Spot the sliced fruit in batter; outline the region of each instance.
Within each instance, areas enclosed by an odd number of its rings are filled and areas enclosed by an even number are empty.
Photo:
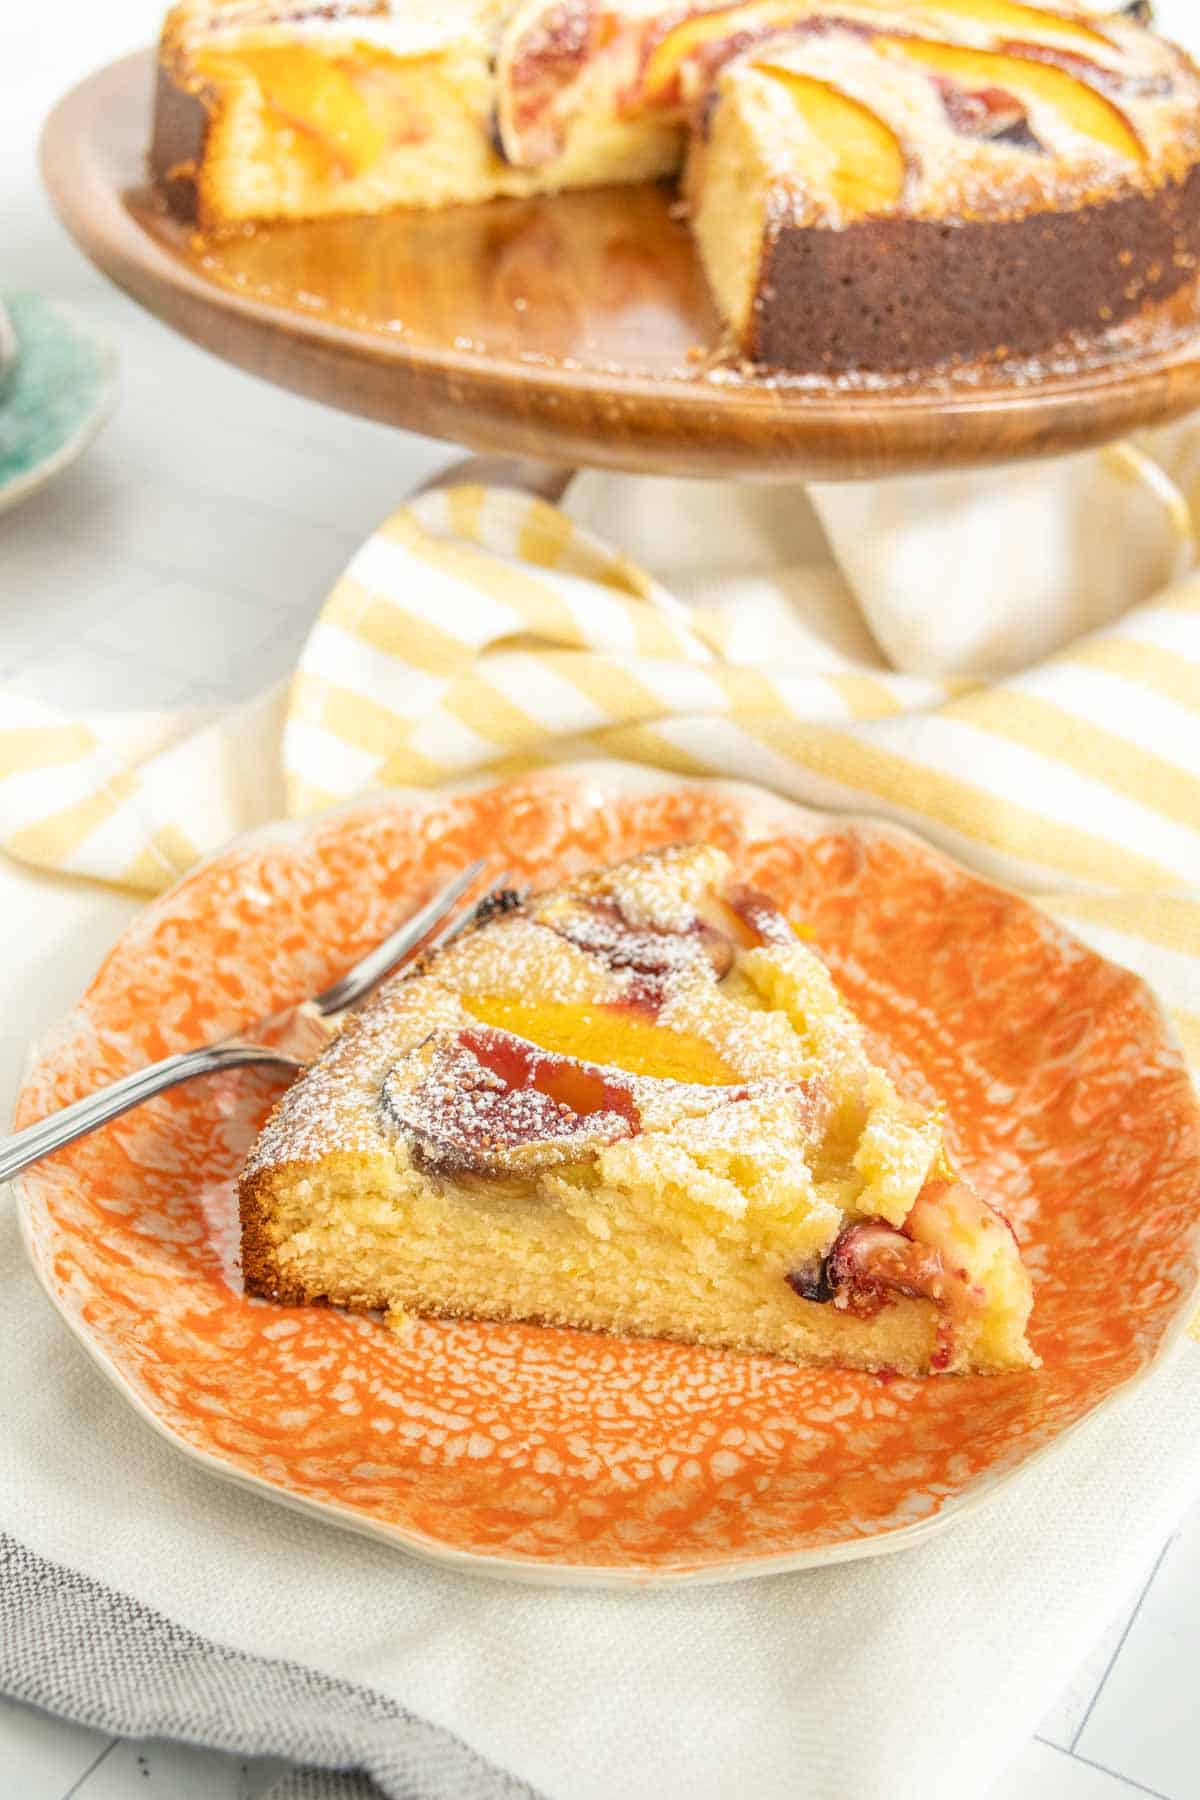
[[[1019,0],[908,0],[909,8],[916,15],[926,14],[957,20],[968,20],[1007,35],[1014,32],[1035,34],[1096,47],[1111,48],[1111,40],[1094,26],[1049,8],[1024,4]]]
[[[614,1004],[528,1000],[512,994],[465,995],[464,1004],[475,1019],[513,1034],[550,1053],[588,1059],[631,1074],[712,1086],[737,1083],[737,1072],[702,1037],[665,1027],[638,1011],[637,1002]]]
[[[668,26],[653,42],[645,58],[639,82],[639,96],[644,104],[659,105],[677,102],[680,98],[680,77],[688,61],[699,56],[709,47],[719,44],[748,44],[752,39],[807,18],[814,12],[811,0],[750,0],[746,3],[704,11]]]
[[[962,82],[1001,87],[1052,109],[1066,126],[1117,156],[1139,163],[1146,158],[1145,147],[1122,111],[1107,96],[1072,73],[1038,57],[1018,55],[940,43],[914,37],[890,37],[879,41],[894,54]]]
[[[201,71],[212,74],[217,63],[224,80],[240,74],[257,82],[264,104],[289,125],[311,136],[345,173],[359,174],[372,165],[384,147],[384,135],[372,119],[365,102],[346,69],[311,46],[292,44],[244,46],[201,62]]]
[[[754,63],[755,70],[783,86],[794,103],[798,116],[828,158],[827,187],[845,220],[893,210],[899,203],[906,183],[908,166],[903,148],[893,129],[866,105],[831,84],[805,74],[792,67],[763,60]]]
[[[494,139],[502,157],[510,166],[535,168],[557,156],[562,151],[568,115],[562,103],[603,44],[598,9],[582,0],[561,0],[548,6],[544,0],[526,0],[504,24],[495,54],[496,102]]]

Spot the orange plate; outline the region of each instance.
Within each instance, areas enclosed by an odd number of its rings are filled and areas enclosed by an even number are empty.
[[[840,479],[995,463],[1081,449],[1200,407],[1200,332],[1195,289],[1183,291],[1147,332],[1126,334],[1082,363],[1044,358],[1007,372],[978,369],[958,379],[843,388],[709,368],[722,336],[689,232],[672,213],[672,190],[649,185],[366,218],[268,226],[202,242],[164,214],[145,185],[154,59],[148,52],[127,58],[90,77],[61,101],[46,126],[41,152],[46,182],[60,217],[88,256],[149,310],[208,349],[270,380],[366,416],[509,456],[673,475]]]
[[[945,1098],[954,1153],[1014,1220],[1037,1285],[1032,1335],[1042,1370],[991,1378],[895,1379],[534,1326],[420,1322],[401,1340],[370,1319],[246,1300],[238,1278],[234,1177],[271,1098],[264,1079],[243,1074],[180,1088],[38,1167],[20,1187],[26,1238],[38,1273],[68,1322],[127,1396],[172,1441],[216,1470],[402,1546],[499,1573],[563,1580],[722,1579],[899,1547],[960,1513],[1151,1365],[1184,1325],[1197,1290],[1200,1122],[1187,1073],[1154,1000],[1140,981],[1087,950],[1039,912],[892,828],[809,813],[743,786],[691,784],[605,764],[435,797],[402,793],[233,846],[148,907],[120,939],[73,1016],[43,1045],[18,1101],[23,1125],[142,1062],[214,1036],[320,987],[465,860],[499,852],[520,882],[539,885],[654,845],[705,838],[732,851],[740,874],[804,922],[902,1085]]]

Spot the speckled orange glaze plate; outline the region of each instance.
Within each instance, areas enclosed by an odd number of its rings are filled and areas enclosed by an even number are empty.
[[[953,1151],[1015,1223],[1038,1288],[1031,1337],[1044,1362],[1037,1373],[921,1381],[796,1368],[771,1360],[538,1327],[426,1322],[401,1340],[370,1319],[246,1300],[237,1273],[234,1179],[275,1088],[247,1073],[177,1089],[29,1173],[20,1189],[26,1239],[37,1271],[66,1320],[134,1405],[174,1443],[215,1471],[412,1550],[499,1575],[604,1582],[733,1578],[901,1547],[961,1514],[1151,1366],[1187,1322],[1200,1270],[1200,1122],[1186,1069],[1149,990],[1030,907],[890,827],[810,813],[743,786],[697,785],[604,764],[440,796],[397,794],[235,845],[148,907],[118,942],[75,1013],[40,1048],[17,1105],[23,1125],[140,1063],[224,1032],[321,986],[468,857],[500,852],[520,882],[538,884],[669,841],[710,839],[731,851],[743,876],[804,922],[900,1083],[945,1101]]]

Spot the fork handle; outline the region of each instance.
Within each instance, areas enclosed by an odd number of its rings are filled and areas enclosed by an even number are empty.
[[[225,1069],[259,1063],[275,1063],[293,1070],[299,1065],[264,1047],[234,1040],[176,1054],[127,1075],[0,1142],[0,1184],[12,1178],[36,1162],[112,1120],[156,1094],[195,1077]]]

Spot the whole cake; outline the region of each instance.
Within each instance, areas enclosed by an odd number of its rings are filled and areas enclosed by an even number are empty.
[[[152,162],[173,209],[208,226],[471,201],[682,174],[684,194],[711,289],[739,353],[769,366],[814,371],[892,370],[1037,352],[1077,335],[1093,336],[1169,297],[1193,278],[1200,249],[1200,75],[1186,56],[1143,23],[1141,7],[1101,14],[1065,0],[755,0],[708,6],[627,0],[183,0],[169,15],[162,41]]]
[[[244,1277],[249,1293],[286,1302],[323,1301],[390,1314],[541,1322],[774,1354],[793,1360],[918,1374],[1024,1368],[1036,1362],[1025,1336],[1032,1289],[1012,1228],[949,1162],[939,1113],[906,1100],[867,1055],[860,1029],[818,958],[765,896],[733,885],[727,857],[709,846],[665,849],[486,913],[473,930],[382,990],[284,1096],[253,1150],[240,1185]]]

